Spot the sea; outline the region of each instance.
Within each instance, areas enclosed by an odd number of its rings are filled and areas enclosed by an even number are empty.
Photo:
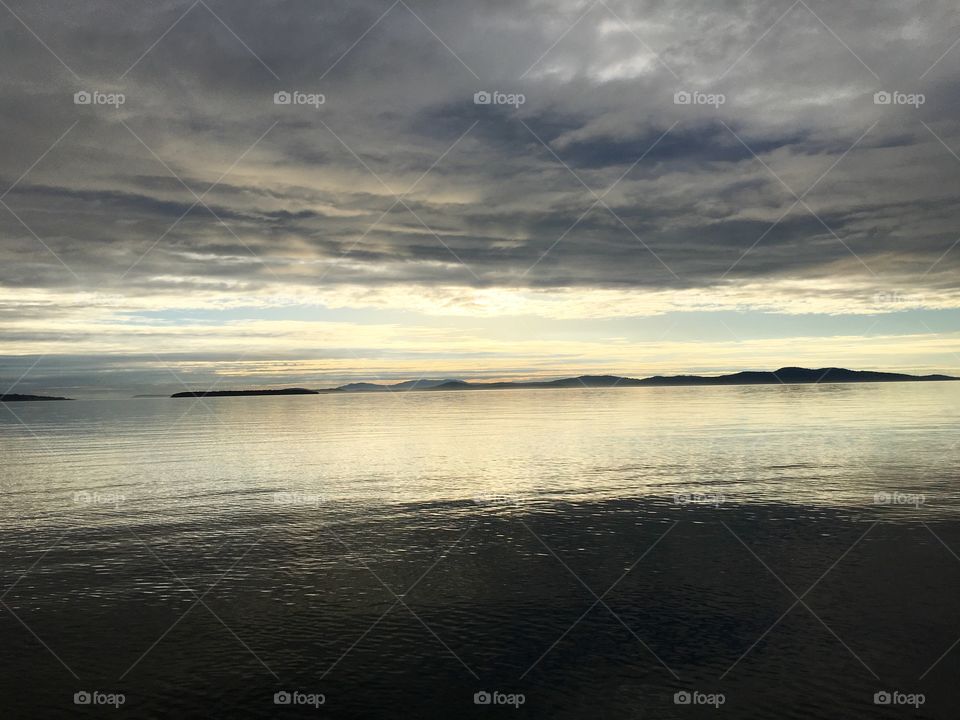
[[[0,718],[276,718],[957,718],[960,701],[960,383],[859,384],[361,393],[306,396],[87,400],[0,404]]]

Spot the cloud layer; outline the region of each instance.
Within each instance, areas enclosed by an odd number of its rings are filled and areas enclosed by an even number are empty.
[[[6,69],[0,127],[4,148],[0,177],[0,334],[14,355],[42,352],[23,332],[58,334],[64,318],[119,328],[121,313],[147,310],[304,307],[407,311],[426,316],[534,316],[546,319],[640,317],[664,313],[718,310],[791,314],[867,315],[918,308],[957,309],[960,165],[958,20],[952,3],[799,2],[475,2],[230,3],[204,0],[121,10],[113,3],[12,3],[0,28],[0,57]],[[274,104],[275,92],[323,94],[324,104]],[[123,104],[74,104],[79,91],[123,94]],[[476,104],[477,92],[523,95],[523,104]]]

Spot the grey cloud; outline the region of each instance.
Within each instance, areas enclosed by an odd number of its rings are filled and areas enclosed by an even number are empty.
[[[608,3],[632,33],[599,4],[524,77],[520,77],[589,5],[584,3],[492,2],[407,3],[467,67],[400,4],[322,77],[389,6],[389,2],[324,3],[267,3],[208,3],[250,50],[202,6],[197,6],[121,80],[120,76],[189,6],[161,2],[129,14],[104,3],[64,4],[55,11],[11,5],[80,76],[78,81],[16,22],[3,24],[1,57],[9,72],[0,124],[6,147],[0,175],[9,186],[77,118],[80,124],[4,199],[88,286],[134,293],[159,292],[158,275],[240,279],[259,286],[285,281],[612,287],[710,287],[794,202],[795,198],[751,153],[755,153],[799,195],[836,161],[840,161],[805,200],[830,229],[800,206],[738,262],[726,282],[867,272],[831,230],[873,269],[907,285],[949,287],[960,253],[949,253],[931,274],[923,275],[956,238],[959,164],[922,123],[958,151],[956,51],[919,79],[954,39],[949,2],[930,3],[922,16],[896,2],[866,2],[810,8],[863,60],[867,68],[800,4],[763,36],[786,8],[762,2]],[[54,258],[1,206],[0,283],[13,287],[48,287],[74,282]],[[201,205],[166,231],[196,200],[125,128],[121,118],[199,195],[221,176],[275,121],[277,125],[204,199],[232,233]],[[123,91],[128,101],[118,109],[73,106],[71,96],[79,87]],[[405,199],[440,241],[394,199],[353,154],[398,193],[412,185],[477,120],[478,124]],[[274,106],[272,94],[281,88],[326,93],[322,109]],[[649,151],[605,200],[627,226],[599,205],[540,259],[596,199],[562,163],[600,194]],[[728,101],[718,109],[674,105],[675,90],[723,91]],[[472,104],[479,89],[525,93],[528,102],[517,110]],[[874,90],[927,93],[920,109],[873,105]],[[668,272],[631,233],[638,235],[681,279]],[[636,35],[657,52],[678,77],[656,62]],[[876,120],[879,124],[844,158],[851,145]],[[347,251],[352,267],[330,266]],[[543,147],[521,120],[551,147]]]

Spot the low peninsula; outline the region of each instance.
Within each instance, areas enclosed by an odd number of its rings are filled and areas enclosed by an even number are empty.
[[[44,396],[24,394],[2,394],[0,397],[0,402],[14,402],[37,401],[65,401],[70,400],[70,398],[51,396]]]
[[[301,388],[286,388],[282,389],[229,390],[217,391],[195,391],[181,392],[171,395],[172,398],[199,397],[219,397],[242,396],[266,396],[289,395],[313,395],[320,394],[320,391]]]

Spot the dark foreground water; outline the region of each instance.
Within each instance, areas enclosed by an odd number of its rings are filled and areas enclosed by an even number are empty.
[[[476,392],[471,393],[30,403],[0,407],[0,717],[271,718],[275,717],[806,718],[958,717],[960,662],[960,384]]]

